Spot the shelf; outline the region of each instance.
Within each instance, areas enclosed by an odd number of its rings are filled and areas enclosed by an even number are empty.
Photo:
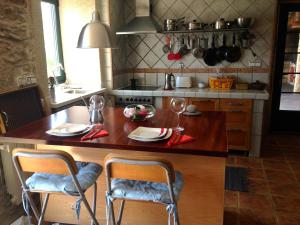
[[[172,34],[189,33],[195,33],[212,32],[241,32],[246,31],[250,28],[233,28],[229,29],[210,29],[194,30],[187,30],[171,31],[162,31],[163,34]]]

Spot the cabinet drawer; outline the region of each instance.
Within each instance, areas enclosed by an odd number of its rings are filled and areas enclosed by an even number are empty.
[[[249,150],[250,142],[250,132],[248,129],[238,128],[227,128],[228,142],[228,147],[229,149],[238,150]]]
[[[227,126],[234,125],[239,125],[244,126],[248,128],[250,127],[251,121],[251,115],[253,115],[249,112],[247,112],[240,110],[229,110],[227,111],[226,112],[226,122]]]
[[[252,100],[244,99],[221,99],[220,102],[220,109],[223,111],[239,110],[242,111],[251,112],[252,110]]]
[[[192,104],[196,106],[198,111],[218,111],[219,105],[219,99],[215,99],[199,98],[190,98],[189,100],[189,104]]]

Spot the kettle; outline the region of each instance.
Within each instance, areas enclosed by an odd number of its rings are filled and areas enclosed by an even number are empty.
[[[175,85],[174,86],[175,82],[175,76],[171,73],[165,73],[165,81],[164,90],[173,90]]]

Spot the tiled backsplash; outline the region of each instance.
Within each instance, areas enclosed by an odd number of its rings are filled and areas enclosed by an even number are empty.
[[[225,20],[231,20],[239,16],[255,18],[255,22],[251,31],[256,37],[252,48],[258,57],[253,56],[250,50],[243,49],[241,59],[235,63],[229,63],[225,61],[216,65],[221,68],[248,68],[249,62],[257,61],[261,62],[263,68],[269,68],[271,57],[271,51],[273,28],[276,0],[152,0],[153,11],[152,15],[157,22],[162,26],[164,19],[185,17],[186,22],[195,19],[202,22],[211,23],[220,18],[225,18]],[[114,60],[114,70],[133,69],[141,69],[146,68],[151,69],[169,68],[170,70],[179,68],[179,61],[169,61],[166,54],[163,53],[162,48],[165,43],[165,35],[161,34],[150,34],[148,35],[133,35],[118,37],[117,40],[126,40],[122,43],[121,52],[116,53],[119,57],[113,56]],[[188,54],[180,61],[184,63],[186,68],[209,68],[202,59],[196,59],[192,54]],[[119,2],[125,10],[124,21],[128,22],[135,16],[135,0],[127,0]],[[269,77],[268,73],[259,74],[246,72],[234,73],[241,80],[253,81],[257,78],[268,83]],[[153,74],[149,75],[149,79],[147,72],[141,75],[137,73],[136,77],[145,77],[140,79],[140,84],[146,84],[148,80],[155,81],[160,85],[159,81],[163,76],[159,73],[155,73],[153,79]],[[132,78],[132,74],[126,74],[122,73],[122,76],[118,76],[114,78],[114,87],[126,86],[128,78]],[[208,74],[204,73],[189,73],[189,76],[195,77],[194,82],[200,79],[204,79]],[[205,36],[210,39],[209,44],[211,43],[211,33],[198,34],[200,37]],[[231,45],[231,33],[228,33],[227,41],[227,45]],[[126,61],[120,62],[120,55],[125,56]],[[218,39],[218,43],[220,43],[221,35],[216,34]],[[215,73],[208,73],[213,76]]]

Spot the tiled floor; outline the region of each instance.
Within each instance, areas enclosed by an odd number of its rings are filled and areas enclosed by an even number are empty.
[[[241,192],[226,191],[225,198],[224,225],[300,225],[300,136],[290,135],[284,135],[273,135],[266,138],[263,143],[261,158],[251,158],[235,156],[230,156],[226,164],[233,166],[245,167],[249,168],[249,192],[245,193]]]

